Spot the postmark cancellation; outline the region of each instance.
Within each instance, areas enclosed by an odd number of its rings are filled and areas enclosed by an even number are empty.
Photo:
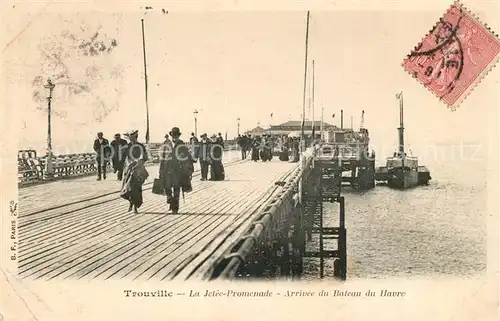
[[[402,64],[405,70],[418,80],[450,108],[454,110],[467,96],[481,80],[494,66],[500,55],[500,39],[488,26],[481,23],[478,18],[463,6],[460,2],[456,1],[425,37],[406,58]]]

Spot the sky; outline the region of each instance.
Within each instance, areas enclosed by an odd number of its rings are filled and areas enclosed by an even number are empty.
[[[227,132],[229,138],[236,136],[239,117],[241,132],[256,127],[259,121],[262,127],[300,119],[303,97],[306,15],[305,11],[227,11],[193,12],[169,11],[167,15],[158,10],[151,11],[91,12],[56,12],[46,9],[3,51],[4,90],[12,117],[9,124],[19,139],[19,148],[33,147],[42,151],[46,143],[47,113],[43,83],[47,77],[61,77],[53,92],[52,140],[54,149],[70,152],[88,151],[97,132],[102,131],[110,140],[114,133],[136,128],[144,141],[146,119],[141,18],[145,24],[151,142],[160,142],[173,125],[180,127],[185,140],[194,129],[194,109],[198,110],[198,134]],[[430,144],[484,143],[490,140],[492,129],[497,127],[498,86],[499,70],[495,68],[454,113],[404,71],[400,63],[445,11],[441,10],[411,10],[312,11],[309,30],[308,72],[311,77],[313,59],[315,63],[315,118],[319,120],[323,106],[325,122],[339,125],[340,109],[344,110],[344,125],[359,127],[361,111],[365,110],[365,127],[369,129],[372,143],[383,154],[391,153],[396,142],[399,113],[395,93],[404,91],[406,140],[418,155]],[[105,45],[105,49],[94,57],[80,44],[91,41],[97,31],[94,41]],[[497,21],[498,16],[487,10],[476,13],[489,21]],[[15,33],[24,26],[12,24],[10,32]],[[306,106],[306,113],[309,119],[313,117]]]

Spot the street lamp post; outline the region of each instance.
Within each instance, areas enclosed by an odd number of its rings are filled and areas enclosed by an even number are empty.
[[[47,143],[47,154],[45,166],[45,170],[46,178],[49,179],[53,179],[54,171],[52,160],[52,154],[51,131],[51,107],[52,93],[55,86],[49,78],[46,85],[44,85],[44,88],[49,89],[49,96],[47,97],[48,107],[48,120]]]
[[[194,128],[195,126],[194,130],[196,138],[198,136],[197,133],[197,117],[198,111],[195,109],[193,113],[194,115]]]
[[[238,116],[237,121],[237,134],[239,137],[240,131],[240,119]]]

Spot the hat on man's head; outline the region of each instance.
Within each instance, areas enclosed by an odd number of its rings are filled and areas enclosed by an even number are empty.
[[[169,134],[165,134],[164,138],[165,136],[165,138],[169,138]]]
[[[207,135],[208,134],[204,133],[199,137],[204,138],[208,137],[207,136]]]
[[[117,133],[113,136],[115,137],[119,137],[122,135],[119,133]]]
[[[218,136],[216,134],[212,134],[211,137],[212,138],[216,138]]]
[[[99,132],[98,131],[97,136],[102,136],[103,134],[103,132]]]
[[[181,136],[181,133],[179,128],[177,127],[173,127],[171,131],[170,130],[170,135],[173,136]]]

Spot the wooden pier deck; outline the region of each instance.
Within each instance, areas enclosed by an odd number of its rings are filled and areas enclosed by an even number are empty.
[[[144,203],[138,215],[127,211],[129,204],[118,196],[120,184],[112,173],[107,180],[97,182],[94,176],[59,181],[20,189],[19,228],[20,243],[19,254],[19,275],[24,278],[49,280],[69,278],[88,279],[109,279],[113,278],[171,280],[204,279],[213,268],[215,261],[228,252],[275,195],[281,191],[282,187],[275,185],[275,181],[285,181],[298,168],[298,164],[275,160],[269,163],[242,161],[226,162],[226,180],[221,182],[199,181],[199,171],[195,172],[193,179],[193,192],[185,195],[185,201],[181,200],[180,214],[167,213],[166,198],[151,193],[152,180],[157,174],[157,166],[149,167],[150,179],[143,187]]]

